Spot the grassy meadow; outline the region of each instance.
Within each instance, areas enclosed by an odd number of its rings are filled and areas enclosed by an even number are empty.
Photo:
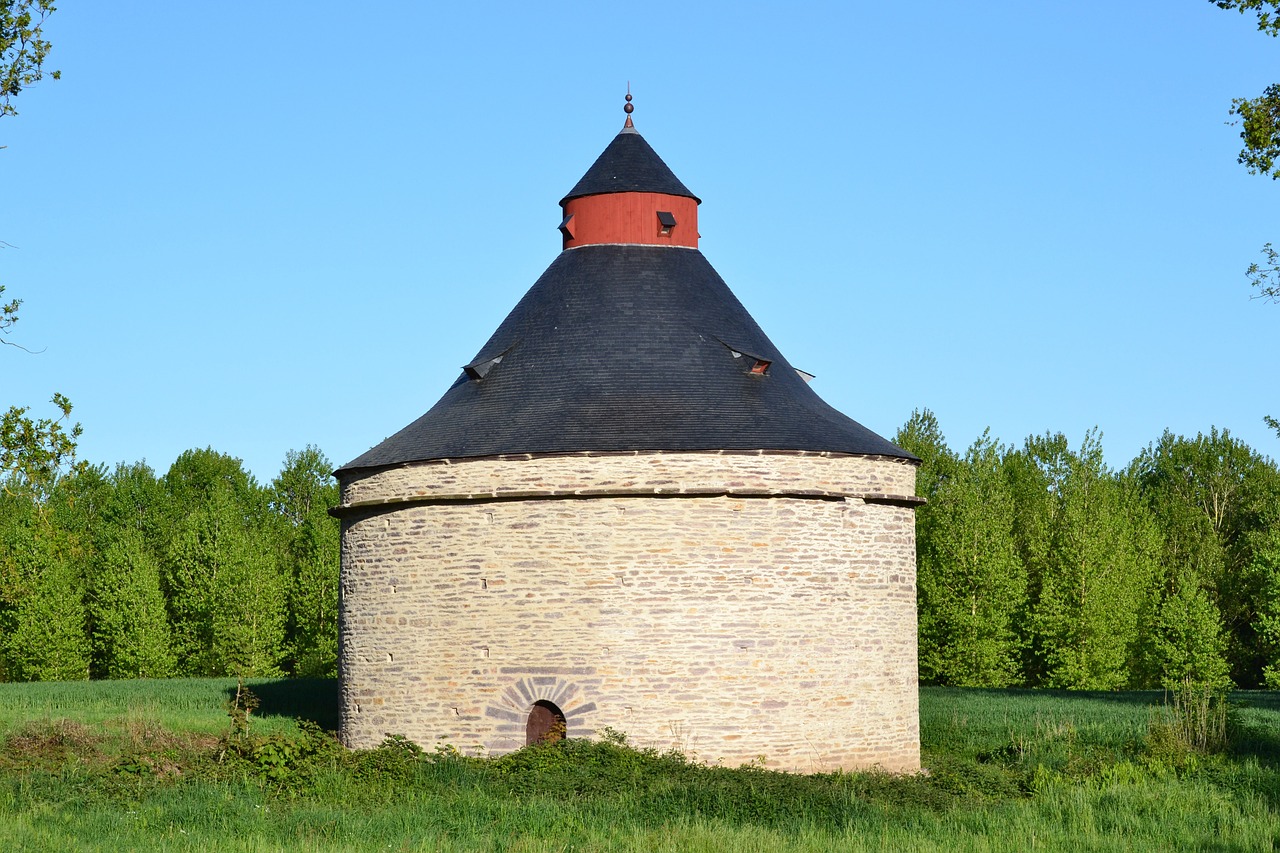
[[[922,688],[921,698],[925,775],[905,777],[877,773],[794,776],[761,769],[699,766],[674,753],[630,749],[617,734],[600,742],[571,741],[531,748],[501,758],[479,759],[444,748],[426,752],[395,737],[378,750],[351,753],[332,740],[337,687],[332,680],[249,681],[259,703],[246,722],[227,713],[235,681],[201,679],[0,684],[0,850],[144,850],[813,851],[852,850],[1268,850],[1280,845],[1280,693],[1234,694],[1225,747],[1190,747],[1160,692],[1096,693]]]

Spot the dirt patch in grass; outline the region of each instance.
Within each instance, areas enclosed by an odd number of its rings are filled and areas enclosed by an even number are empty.
[[[86,725],[70,720],[30,721],[5,737],[0,752],[0,760],[10,767],[25,768],[40,766],[57,766],[72,760],[85,760],[101,757],[101,746],[105,738]]]

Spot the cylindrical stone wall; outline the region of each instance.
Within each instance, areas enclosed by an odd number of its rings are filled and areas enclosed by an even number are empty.
[[[522,747],[534,702],[551,702],[564,714],[568,736],[592,736],[607,727],[626,733],[634,746],[679,749],[700,760],[731,765],[761,760],[771,768],[807,771],[862,768],[919,769],[914,529],[914,466],[900,459],[813,454],[644,453],[510,458],[416,464],[343,480],[341,737],[351,747],[372,747],[394,733],[429,747],[439,741],[496,754]]]

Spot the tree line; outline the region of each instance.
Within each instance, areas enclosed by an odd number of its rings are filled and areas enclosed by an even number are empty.
[[[339,527],[326,512],[338,499],[329,461],[315,446],[289,452],[277,477],[260,486],[237,459],[210,449],[184,451],[162,476],[142,462],[108,468],[59,459],[51,464],[37,441],[18,442],[9,434],[16,461],[41,464],[10,464],[0,474],[0,681],[187,676],[329,676],[336,673]],[[11,409],[7,417],[20,427],[25,410]]]
[[[1061,433],[1032,436],[1015,448],[984,433],[961,453],[950,448],[933,413],[917,410],[894,439],[921,459],[917,490],[928,502],[917,510],[920,677],[924,683],[984,687],[1020,686],[1101,690],[1185,685],[1280,688],[1280,468],[1223,429],[1189,438],[1166,433],[1122,469],[1107,467],[1096,429],[1075,446]],[[332,676],[336,671],[340,525],[326,511],[339,501],[328,458],[315,446],[289,452],[276,478],[260,486],[237,459],[209,448],[186,451],[160,476],[143,462],[107,468],[68,459],[75,450],[28,443],[0,476],[0,680],[25,680],[244,675]]]
[[[1189,683],[1220,690],[1230,686],[1280,689],[1280,472],[1275,464],[1222,429],[1190,438],[1166,432],[1122,470],[1107,467],[1096,429],[1075,446],[1061,433],[1030,436],[1018,447],[1001,443],[986,431],[961,453],[950,448],[933,413],[917,410],[896,436],[897,443],[921,458],[917,492],[929,501],[917,511],[920,676],[925,683],[988,687],[1019,686],[1099,690],[1180,686]]]

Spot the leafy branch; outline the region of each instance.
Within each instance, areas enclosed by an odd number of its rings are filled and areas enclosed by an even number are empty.
[[[23,301],[19,299],[14,299],[6,303],[0,304],[0,345],[12,346],[25,352],[35,354],[43,351],[33,351],[20,344],[5,338],[10,333],[12,328],[18,321],[18,315],[19,309]],[[6,288],[0,284],[0,296]],[[0,245],[3,245],[1,240]]]
[[[1240,135],[1244,145],[1238,155],[1237,162],[1245,166],[1250,174],[1269,175],[1274,179],[1280,179],[1280,166],[1275,162],[1280,155],[1280,84],[1270,84],[1258,98],[1233,98],[1229,115],[1238,116],[1242,129]]]
[[[18,321],[18,311],[21,304],[21,300],[15,299],[7,303],[0,305],[0,334],[9,334],[10,330]],[[3,295],[5,287],[0,284],[0,295]],[[0,343],[8,344],[11,342],[0,339]]]
[[[1268,242],[1263,246],[1264,262],[1260,264],[1255,262],[1245,272],[1252,285],[1257,291],[1251,298],[1275,302],[1280,302],[1280,253]]]
[[[76,461],[76,446],[83,429],[79,423],[65,427],[69,420],[73,405],[65,395],[56,392],[50,401],[61,413],[60,417],[35,419],[27,415],[28,407],[11,406],[0,419],[0,475],[4,480],[1,487],[6,494],[27,493],[42,502],[47,497],[61,477],[76,470],[84,464]]]
[[[1257,29],[1274,37],[1280,34],[1280,0],[1210,0],[1217,6],[1222,9],[1239,11],[1242,15],[1252,11],[1256,12],[1258,16],[1258,24]]]
[[[43,23],[57,10],[52,0],[0,0],[0,117],[18,114],[11,102],[22,90],[41,80],[44,75],[43,66],[51,48],[50,43],[42,37]],[[62,72],[56,70],[49,73],[53,79],[59,79]]]

